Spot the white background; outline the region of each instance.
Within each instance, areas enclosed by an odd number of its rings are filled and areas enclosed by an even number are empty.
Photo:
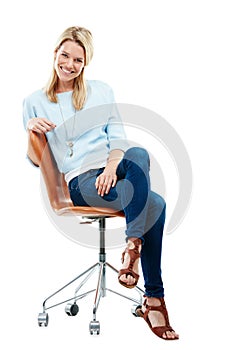
[[[1,349],[77,349],[83,346],[101,349],[110,347],[119,348],[126,346],[139,347],[154,346],[160,349],[192,350],[217,346],[227,349],[232,348],[232,270],[232,246],[230,242],[232,231],[232,128],[229,123],[232,116],[232,64],[233,60],[232,37],[233,30],[231,2],[225,0],[165,1],[105,1],[31,1],[24,0],[7,2],[1,10],[1,171],[1,302]],[[45,213],[40,193],[40,173],[26,162],[26,136],[22,123],[22,102],[24,97],[44,85],[50,73],[54,45],[59,34],[69,25],[80,25],[91,29],[95,42],[95,56],[86,74],[88,78],[105,80],[113,87],[118,102],[136,104],[152,110],[164,117],[176,130],[183,140],[192,161],[194,180],[192,202],[184,221],[172,235],[165,235],[163,254],[163,275],[169,312],[172,326],[180,333],[180,341],[171,343],[158,339],[141,319],[133,318],[130,313],[131,304],[110,295],[101,301],[98,317],[101,323],[101,336],[91,337],[88,330],[88,324],[91,318],[92,298],[80,301],[80,314],[74,318],[67,317],[62,307],[51,312],[49,327],[41,330],[37,325],[37,316],[44,298],[96,260],[97,251],[75,244],[57,231]],[[109,261],[120,268],[121,248],[109,251]],[[173,200],[167,195],[168,212]],[[174,187],[178,185],[175,177]]]

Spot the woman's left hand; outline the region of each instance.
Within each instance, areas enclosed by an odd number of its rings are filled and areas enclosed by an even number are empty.
[[[110,188],[115,186],[117,182],[117,177],[116,172],[117,166],[119,163],[119,161],[113,161],[113,160],[107,164],[102,174],[99,175],[96,180],[95,185],[99,195],[103,197],[104,195],[109,193],[110,189]]]

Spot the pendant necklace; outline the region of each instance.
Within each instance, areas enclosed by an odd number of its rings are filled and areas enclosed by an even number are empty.
[[[66,140],[65,142],[69,149],[69,156],[72,157],[74,153],[73,148],[74,144],[72,140],[73,138],[75,122],[77,115],[77,110],[76,110],[74,115],[70,118],[69,119],[73,118],[73,122],[72,133],[70,138],[68,138],[68,132],[65,121],[61,105],[59,100],[58,99],[59,110],[60,108],[60,113],[62,118],[65,131],[66,136]]]

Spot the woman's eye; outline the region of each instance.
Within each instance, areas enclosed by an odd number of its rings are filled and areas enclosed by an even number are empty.
[[[62,56],[67,58],[69,56],[67,54],[63,53],[62,52]]]

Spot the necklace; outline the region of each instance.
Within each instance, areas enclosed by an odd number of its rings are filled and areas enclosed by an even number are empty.
[[[75,110],[75,114],[69,119],[73,118],[73,122],[72,133],[70,139],[68,136],[68,131],[66,125],[65,119],[63,113],[61,105],[59,100],[58,99],[59,110],[60,108],[60,113],[62,118],[65,131],[66,137],[65,143],[67,147],[68,145],[69,151],[69,156],[72,157],[74,153],[73,148],[74,144],[72,140],[74,136],[74,128],[77,115],[77,110]]]

